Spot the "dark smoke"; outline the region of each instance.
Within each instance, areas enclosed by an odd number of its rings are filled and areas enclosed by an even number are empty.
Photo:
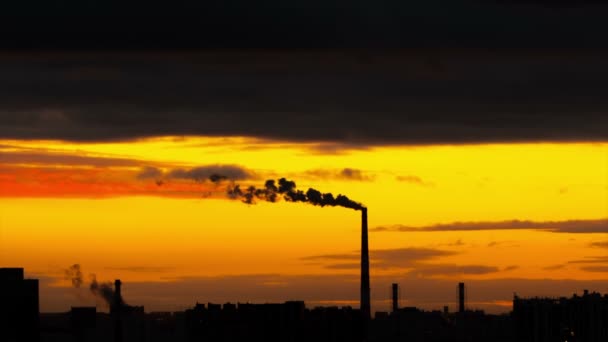
[[[92,294],[96,297],[100,298],[109,306],[115,305],[115,293],[113,283],[109,282],[98,282],[94,273],[89,275],[91,282],[89,288]],[[83,273],[79,264],[74,264],[65,270],[65,278],[71,281],[73,287],[80,288],[84,283]],[[126,304],[121,297],[119,305],[126,306]]]
[[[83,276],[79,264],[74,264],[65,270],[65,278],[71,281],[73,287],[78,288],[80,288],[84,281],[83,280]]]
[[[91,279],[90,290],[95,296],[104,300],[109,307],[115,304],[115,293],[112,282],[103,282],[101,283],[97,281],[95,274],[90,274]],[[125,306],[124,301],[120,298],[121,302],[119,303],[121,306]]]
[[[255,204],[257,199],[270,202],[276,202],[281,196],[285,201],[292,202],[304,202],[323,207],[326,206],[339,206],[357,210],[361,210],[365,208],[362,204],[354,201],[345,196],[340,194],[336,196],[330,193],[323,193],[315,189],[310,188],[305,192],[296,188],[296,182],[282,178],[278,180],[278,187],[275,180],[267,180],[262,188],[258,188],[251,186],[244,190],[238,184],[234,184],[228,187],[227,194],[230,198],[236,199],[240,199],[247,204]]]

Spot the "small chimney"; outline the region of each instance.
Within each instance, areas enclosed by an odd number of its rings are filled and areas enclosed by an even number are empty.
[[[393,283],[392,286],[392,312],[397,312],[398,310],[399,302],[399,287],[397,283]]]
[[[458,285],[458,290],[459,308],[459,312],[462,313],[465,311],[465,284],[462,282],[461,281]]]
[[[123,302],[122,299],[121,288],[121,284],[122,284],[120,279],[116,279],[114,283],[115,287],[114,296],[112,305],[114,308],[114,310],[120,310],[121,307]]]
[[[368,234],[367,208],[361,208],[361,215],[362,222],[361,231],[361,271],[360,308],[364,318],[367,320],[371,319],[370,281],[369,268]]]

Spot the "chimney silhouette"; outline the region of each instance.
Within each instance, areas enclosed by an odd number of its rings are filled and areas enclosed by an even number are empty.
[[[398,310],[399,291],[399,287],[397,283],[393,283],[392,286],[392,312],[397,312]]]
[[[114,283],[115,287],[113,302],[110,309],[111,313],[114,317],[114,342],[122,342],[123,340],[122,318],[121,316],[122,306],[121,283],[120,279],[116,279]]]
[[[116,279],[114,283],[115,287],[115,289],[113,301],[112,305],[114,306],[114,309],[120,311],[120,309],[122,305],[121,284],[122,284],[120,279]]]
[[[368,237],[367,208],[361,208],[361,216],[362,222],[361,231],[361,271],[360,308],[364,318],[368,320],[371,319],[370,289],[369,262]]]
[[[459,308],[459,312],[461,313],[465,311],[465,284],[462,282],[461,281],[458,285],[458,290]]]

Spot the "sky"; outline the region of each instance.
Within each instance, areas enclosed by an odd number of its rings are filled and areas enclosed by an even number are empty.
[[[155,310],[179,310],[199,301],[278,301],[303,298],[312,305],[357,305],[360,226],[359,212],[349,209],[286,202],[246,204],[225,194],[230,181],[216,184],[206,180],[213,173],[225,174],[238,184],[261,186],[266,179],[286,178],[296,180],[298,188],[345,194],[369,208],[372,296],[376,310],[388,309],[389,283],[398,281],[403,289],[402,305],[418,305],[432,310],[454,304],[456,282],[468,282],[470,306],[496,312],[508,310],[513,292],[523,295],[567,295],[585,288],[605,292],[608,275],[608,156],[606,143],[542,143],[400,146],[378,146],[361,149],[328,150],[315,143],[273,141],[242,137],[199,137],[173,136],[114,142],[74,142],[43,140],[2,140],[2,157],[0,242],[2,266],[24,266],[28,276],[41,278],[41,310],[62,311],[73,305],[96,303],[85,287],[73,290],[64,270],[73,264],[80,263],[87,283],[89,274],[95,274],[101,282],[122,278],[127,301]]]
[[[456,308],[457,282],[466,281],[468,307],[495,313],[509,311],[514,292],[522,296],[567,296],[585,289],[608,293],[608,105],[605,86],[608,73],[604,34],[606,6],[596,2],[544,1],[446,2],[441,0],[408,4],[384,1],[384,7],[363,2],[343,13],[340,1],[296,3],[276,9],[273,3],[232,7],[220,2],[206,9],[186,0],[166,8],[153,1],[142,7],[120,7],[116,2],[33,6],[12,5],[3,10],[0,68],[0,267],[25,267],[27,277],[39,278],[42,312],[66,311],[71,306],[97,304],[102,311],[108,308],[87,289],[93,275],[102,283],[121,278],[125,300],[149,311],[183,310],[199,302],[278,302],[304,299],[308,305],[359,305],[360,212],[348,208],[319,206],[284,201],[246,203],[227,194],[234,185],[263,187],[266,180],[288,178],[305,192],[308,188],[345,195],[369,209],[372,309],[389,310],[390,283],[401,284],[401,305],[430,309]],[[66,270],[79,264],[85,284],[75,289]]]

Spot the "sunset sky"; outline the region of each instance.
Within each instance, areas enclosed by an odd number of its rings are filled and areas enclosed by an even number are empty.
[[[466,282],[468,308],[508,313],[514,293],[524,296],[569,296],[587,289],[608,294],[608,55],[600,25],[604,25],[608,8],[591,3],[585,10],[548,9],[531,0],[458,4],[441,0],[419,3],[390,2],[391,7],[354,8],[335,23],[330,19],[338,7],[297,6],[270,20],[265,8],[257,8],[256,21],[223,5],[203,11],[187,21],[169,10],[166,31],[152,31],[153,14],[165,9],[159,1],[150,1],[151,16],[130,21],[131,6],[105,37],[105,17],[72,15],[49,4],[48,13],[63,13],[65,21],[43,13],[28,27],[3,19],[0,43],[11,47],[0,54],[0,267],[24,267],[27,276],[40,279],[41,312],[67,311],[72,306],[97,304],[102,311],[108,308],[87,289],[92,276],[105,283],[121,278],[126,303],[145,306],[146,311],[182,310],[200,302],[279,302],[304,299],[308,305],[359,305],[360,213],[351,209],[278,201],[247,204],[226,194],[233,185],[262,187],[267,179],[288,178],[301,189],[343,194],[369,208],[372,310],[389,310],[390,283],[401,284],[401,306],[456,310],[457,282]],[[65,270],[79,263],[86,284],[74,289]],[[15,4],[16,21],[29,9]],[[26,44],[33,34],[41,44],[33,47]],[[226,177],[218,183],[208,180],[212,174]],[[279,46],[273,49],[241,47]],[[131,38],[141,49],[130,47]]]
[[[399,282],[404,290],[403,304],[440,308],[443,300],[455,302],[455,284],[460,281],[470,282],[470,306],[493,310],[507,310],[513,291],[526,295],[542,294],[533,279],[550,283],[565,279],[580,280],[554,290],[553,295],[581,291],[586,281],[605,280],[592,289],[604,292],[608,287],[608,220],[608,145],[604,143],[546,143],[404,146],[329,151],[316,143],[296,143],[237,137],[158,137],[126,142],[70,142],[35,140],[3,140],[1,184],[1,264],[25,267],[30,276],[43,278],[42,310],[64,310],[71,305],[93,301],[85,289],[71,290],[63,270],[77,262],[86,274],[93,273],[101,280],[123,279],[127,299],[154,309],[178,309],[199,301],[267,301],[300,298],[319,304],[335,301],[356,305],[360,218],[358,212],[344,208],[322,208],[300,203],[259,203],[251,206],[225,196],[226,183],[217,185],[205,179],[212,173],[223,173],[241,184],[261,186],[265,180],[286,177],[297,181],[298,188],[314,187],[323,191],[345,194],[369,207],[373,297],[376,310],[386,309],[390,282]],[[426,289],[431,298],[409,296],[422,281],[439,283],[434,289]],[[146,287],[158,283],[165,301],[153,302]],[[237,290],[221,284],[232,277],[239,277]],[[493,285],[506,277],[513,285],[507,289]],[[301,290],[300,281],[320,283]],[[337,300],[333,288],[345,289]],[[46,295],[63,291],[68,298]],[[187,293],[181,292],[180,287],[192,287]]]

